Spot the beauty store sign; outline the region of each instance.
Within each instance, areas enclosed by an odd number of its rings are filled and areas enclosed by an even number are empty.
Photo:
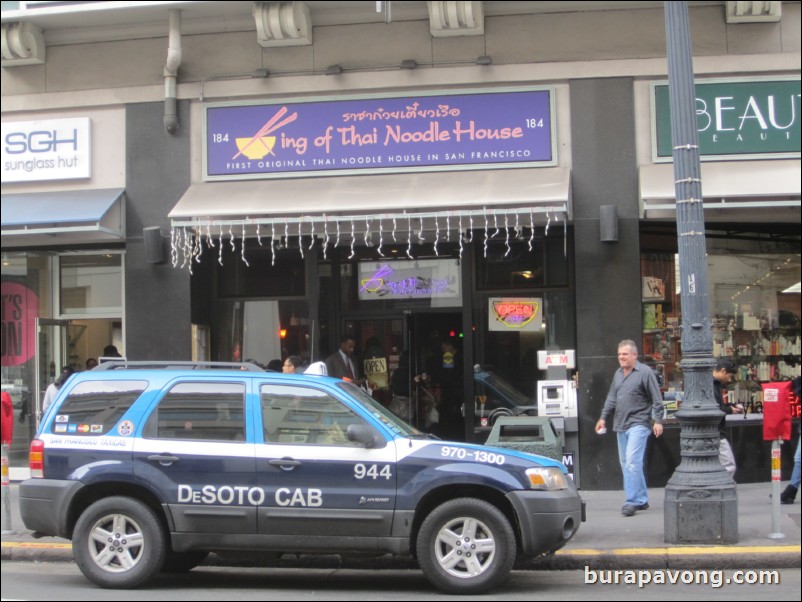
[[[551,166],[556,164],[554,125],[554,90],[529,88],[512,91],[394,97],[351,98],[340,100],[314,100],[252,105],[210,105],[205,108],[204,164],[206,180],[323,175],[391,171],[454,169],[474,169],[478,166],[503,167]]]
[[[753,157],[759,158],[800,157],[800,122],[802,115],[800,104],[800,78],[787,79],[733,80],[711,80],[695,83],[695,110],[701,157],[713,160]],[[656,82],[652,87],[654,157],[656,161],[672,159],[671,126],[668,85]]]

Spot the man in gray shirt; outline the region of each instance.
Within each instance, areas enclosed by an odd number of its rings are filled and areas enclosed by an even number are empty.
[[[625,502],[621,512],[625,516],[633,516],[637,510],[649,509],[647,488],[643,466],[647,440],[652,431],[657,438],[663,434],[662,416],[663,408],[661,394],[655,373],[648,367],[637,361],[637,345],[632,340],[624,340],[618,344],[618,359],[620,367],[616,372],[595,430],[600,434],[606,433],[606,419],[610,414],[615,413],[613,428],[617,434],[619,457],[624,480]]]

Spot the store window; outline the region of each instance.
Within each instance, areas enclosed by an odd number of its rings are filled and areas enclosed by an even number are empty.
[[[731,394],[750,409],[757,409],[762,400],[761,382],[791,380],[800,374],[800,317],[802,313],[799,288],[800,270],[799,237],[768,236],[757,233],[743,233],[722,237],[713,232],[708,234],[708,291],[713,330],[713,356],[730,357],[738,366],[737,382]],[[682,391],[683,379],[679,363],[681,359],[681,315],[680,296],[677,284],[679,270],[677,253],[671,252],[641,254],[643,317],[643,338],[642,357],[657,371],[662,387],[668,391]]]
[[[60,298],[60,312],[63,316],[120,313],[122,305],[122,254],[86,254],[64,255],[59,258]]]
[[[22,251],[2,253],[3,320],[2,333],[2,388],[12,396],[16,425],[10,456],[11,468],[27,466],[28,446],[37,429],[44,392],[63,367],[68,365],[79,371],[85,369],[88,358],[98,359],[107,345],[113,344],[124,354],[122,307],[122,253],[117,251],[75,252],[43,252]]]
[[[568,286],[568,267],[566,241],[562,230],[555,228],[547,237],[541,232],[531,239],[525,238],[508,240],[501,236],[488,238],[486,247],[481,237],[475,245],[477,261],[476,289],[481,290],[504,289],[530,289],[534,287],[553,286]]]

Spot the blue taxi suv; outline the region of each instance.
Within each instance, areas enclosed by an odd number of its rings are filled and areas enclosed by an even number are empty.
[[[515,562],[561,549],[577,530],[583,514],[582,502],[562,463],[514,451],[437,440],[407,425],[352,383],[326,377],[267,373],[254,366],[180,363],[112,362],[70,378],[48,410],[30,449],[31,478],[20,485],[20,504],[24,525],[38,534],[71,539],[75,561],[87,579],[106,589],[139,587],[160,572],[192,570],[212,551],[245,551],[263,553],[414,555],[431,584],[449,593],[470,594],[488,591],[505,579]]]

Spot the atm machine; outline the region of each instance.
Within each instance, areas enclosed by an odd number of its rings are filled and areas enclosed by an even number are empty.
[[[550,418],[557,431],[563,437],[563,461],[578,488],[580,483],[578,456],[579,445],[578,438],[578,399],[575,381],[569,375],[569,371],[576,369],[575,350],[547,350],[538,352],[538,368],[547,371],[547,380],[542,380],[537,383],[538,416]]]

